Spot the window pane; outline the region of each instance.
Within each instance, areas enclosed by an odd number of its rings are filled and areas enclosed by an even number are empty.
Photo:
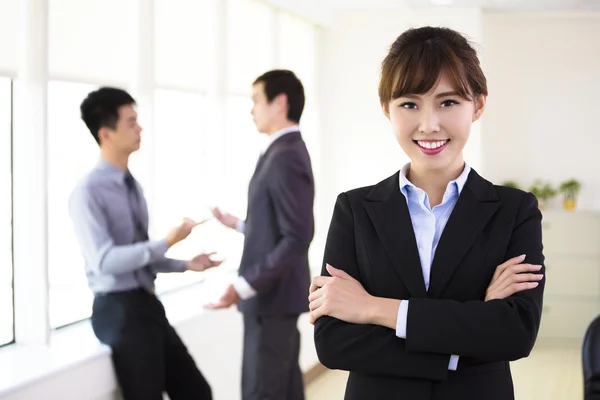
[[[172,85],[196,89],[210,89],[215,81],[214,77],[216,64],[215,53],[217,27],[215,26],[216,16],[216,0],[155,0],[155,38],[156,42],[155,59],[155,69],[157,84],[162,85]]]
[[[84,271],[84,262],[68,211],[68,199],[73,189],[80,179],[91,170],[99,159],[98,146],[80,118],[79,106],[88,93],[96,88],[93,85],[55,81],[50,81],[48,87],[48,244],[50,295],[49,313],[51,327],[57,327],[87,318],[91,315],[92,293],[88,287]]]
[[[249,181],[253,175],[258,158],[260,154],[261,147],[266,145],[267,136],[258,134],[250,113],[252,106],[251,100],[245,97],[229,97],[226,102],[226,151],[225,158],[226,162],[225,169],[226,175],[225,179],[228,184],[226,190],[229,210],[236,215],[243,217],[246,212]]]
[[[16,71],[18,63],[18,47],[19,29],[18,29],[20,1],[16,0],[0,0],[0,54],[2,55],[0,58],[0,69],[7,69]]]
[[[0,345],[13,341],[13,287],[12,283],[13,277],[12,248],[12,193],[11,150],[12,146],[11,133],[11,80],[0,76],[0,203]]]
[[[278,51],[279,59],[277,60],[279,68],[289,69],[295,72],[304,85],[307,98],[307,106],[310,106],[310,102],[315,95],[314,93],[316,66],[316,28],[311,24],[289,14],[281,12],[278,16],[279,20],[278,25]]]
[[[249,94],[252,83],[257,77],[274,66],[272,54],[273,32],[273,12],[269,6],[252,0],[227,0],[227,36],[226,40],[227,50],[227,88],[230,93],[239,94]]]
[[[201,220],[210,217],[210,208],[214,203],[214,189],[207,184],[209,176],[212,172],[211,167],[206,161],[208,153],[211,149],[206,146],[207,127],[211,126],[206,97],[198,94],[158,89],[155,93],[155,130],[154,205],[150,218],[153,232],[156,238],[164,237],[170,229],[178,224],[185,217]],[[215,225],[207,223],[196,228],[188,238],[176,245],[167,252],[167,257],[187,260],[200,253],[218,251],[211,233]],[[156,283],[157,293],[168,291],[197,281],[203,278],[203,273],[187,272],[183,273],[159,274]]]
[[[118,82],[134,82],[138,49],[137,21],[139,13],[136,7],[138,1],[130,0],[112,0],[92,1],[70,0],[48,0],[49,16],[49,70],[51,75],[82,80]]]

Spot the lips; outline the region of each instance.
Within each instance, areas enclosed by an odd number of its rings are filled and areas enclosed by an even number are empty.
[[[438,154],[444,150],[447,146],[450,141],[448,138],[443,140],[414,140],[415,143],[419,148],[422,152],[428,155],[434,155]]]

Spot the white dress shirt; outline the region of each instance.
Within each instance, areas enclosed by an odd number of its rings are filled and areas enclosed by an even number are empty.
[[[425,285],[427,290],[429,289],[431,266],[435,252],[445,226],[448,221],[461,192],[467,180],[471,167],[465,163],[464,169],[460,176],[448,184],[441,203],[432,209],[426,192],[412,184],[407,178],[407,174],[410,167],[410,163],[402,168],[400,175],[400,189],[406,199],[413,228],[418,248]],[[396,335],[401,338],[406,339],[409,300],[402,300],[398,312]],[[459,358],[457,355],[450,355],[449,370],[456,370]]]

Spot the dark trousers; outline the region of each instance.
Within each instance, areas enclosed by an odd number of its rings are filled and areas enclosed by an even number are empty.
[[[140,289],[135,290],[96,295],[93,304],[92,324],[95,334],[100,341],[112,348],[112,358],[118,382],[125,400],[163,400],[163,392],[167,392],[171,400],[212,400],[211,388],[195,364],[187,349],[167,319],[161,303],[154,295]]]
[[[242,400],[304,400],[304,392],[302,375],[299,365],[300,334],[297,328],[298,316],[263,317],[244,314],[244,334],[242,380]]]

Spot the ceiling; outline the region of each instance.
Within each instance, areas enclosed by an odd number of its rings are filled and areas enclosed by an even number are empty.
[[[338,15],[345,12],[367,11],[383,11],[404,10],[408,8],[418,8],[439,7],[442,3],[448,7],[479,8],[489,11],[510,12],[533,12],[560,11],[583,12],[587,11],[600,12],[600,0],[301,0],[263,0],[283,9],[287,10],[323,26],[330,26]]]
[[[445,5],[453,7],[478,7],[486,10],[509,11],[541,11],[564,10],[576,11],[593,10],[600,11],[600,0],[322,0],[320,1],[334,10],[397,9],[409,7],[413,8],[434,7],[440,5]]]

